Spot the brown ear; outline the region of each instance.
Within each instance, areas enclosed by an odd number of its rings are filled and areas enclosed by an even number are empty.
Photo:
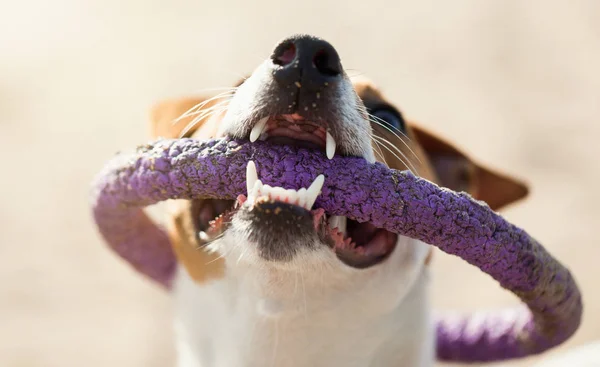
[[[412,129],[417,140],[426,153],[433,167],[441,185],[456,191],[465,191],[471,194],[474,198],[484,201],[494,210],[523,198],[528,194],[528,188],[524,183],[516,179],[476,163],[465,154],[443,139],[420,127],[412,125]]]
[[[198,248],[193,221],[194,213],[192,209],[194,205],[192,201],[173,201],[168,204],[170,213],[167,224],[174,251],[180,264],[184,266],[191,278],[200,283],[222,277],[225,269],[223,260],[219,258],[217,254]],[[200,97],[190,97],[167,100],[161,102],[153,107],[150,114],[151,124],[151,133],[154,138],[162,137],[171,139],[194,136],[200,139],[206,139],[214,136],[216,128],[216,119],[209,122],[203,120],[189,129],[188,127],[199,114],[192,113],[188,116],[181,117],[196,106],[201,106],[202,110],[209,108],[219,101],[218,99],[212,100]]]
[[[211,100],[207,97],[187,97],[185,98],[177,98],[163,101],[155,105],[150,112],[151,130],[152,137],[156,138],[159,137],[170,138],[189,137],[197,130],[203,126],[207,119],[204,119],[197,124],[191,125],[192,121],[199,116],[200,110],[206,110],[221,100],[217,99]],[[197,111],[192,109],[199,106],[202,107]]]
[[[169,99],[156,104],[152,109],[150,115],[152,137],[176,138],[183,137],[189,137],[193,135],[195,131],[200,130],[203,126],[208,125],[209,118],[202,119],[198,124],[190,125],[193,120],[201,115],[201,111],[205,111],[218,103],[222,105],[224,97],[195,96],[197,97],[188,97]],[[212,126],[209,133],[203,134],[206,137],[213,137],[217,127]],[[247,77],[237,81],[234,85],[233,89],[238,87],[246,81]]]

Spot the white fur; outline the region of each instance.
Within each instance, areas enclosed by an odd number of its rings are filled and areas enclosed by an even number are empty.
[[[338,84],[331,98],[331,105],[327,108],[335,108],[337,112],[338,124],[338,134],[335,138],[339,148],[343,146],[345,154],[364,157],[369,162],[375,162],[375,156],[372,145],[370,124],[364,113],[365,107],[357,96],[352,84],[348,78],[344,78]],[[263,115],[259,113],[272,101],[270,95],[265,96],[263,92],[273,83],[271,65],[270,61],[264,61],[237,90],[228,105],[226,113],[219,125],[218,136],[229,136],[241,139],[247,137],[252,126],[246,126],[247,122],[252,121],[257,122]]]
[[[175,284],[177,345],[180,367],[285,366],[432,366],[434,358],[434,344],[427,287],[427,272],[423,264],[429,247],[421,242],[401,236],[393,253],[385,262],[368,269],[358,270],[343,265],[328,248],[307,251],[298,255],[293,262],[277,266],[260,259],[251,244],[237,242],[239,235],[231,232],[213,245],[226,256],[226,277],[200,285],[191,280],[185,269],[180,268]]]
[[[224,257],[226,266],[224,278],[203,284],[194,283],[183,266],[179,269],[174,288],[176,307],[176,331],[179,367],[268,367],[272,366],[343,367],[387,366],[422,367],[432,366],[434,359],[434,337],[427,286],[428,276],[424,263],[430,246],[400,235],[395,249],[388,259],[377,265],[360,270],[347,266],[338,259],[331,248],[320,242],[298,252],[290,262],[269,262],[259,256],[255,244],[249,243],[247,235],[250,228],[234,216],[231,224],[222,237],[212,242],[209,247]],[[359,102],[349,80],[345,79],[338,85],[334,104],[338,110],[341,123],[336,142],[345,146],[348,152],[374,162],[370,125],[363,115],[364,106]],[[246,133],[240,121],[251,121],[267,101],[261,92],[272,82],[267,63],[263,63],[237,91],[220,126],[220,134],[244,138]]]

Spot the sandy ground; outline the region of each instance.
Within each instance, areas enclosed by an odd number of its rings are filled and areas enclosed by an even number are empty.
[[[178,1],[35,1],[4,3],[0,15],[0,145],[2,176],[0,187],[0,366],[166,366],[171,364],[170,303],[166,294],[137,275],[106,249],[96,232],[89,212],[88,191],[91,178],[114,152],[147,140],[147,108],[161,98],[195,93],[207,88],[228,86],[253,68],[268,55],[277,40],[297,31],[320,35],[336,45],[350,74],[365,74],[378,82],[407,115],[453,139],[482,161],[527,179],[533,190],[528,200],[504,212],[509,219],[528,230],[575,273],[583,292],[587,311],[578,334],[553,354],[600,338],[600,295],[597,284],[600,276],[598,234],[600,130],[600,1],[464,1],[438,2],[396,1],[393,6],[378,0],[331,3],[324,1],[293,3],[235,0],[226,2]],[[433,291],[436,307],[468,310],[517,304],[516,299],[460,260],[440,255],[435,257]]]

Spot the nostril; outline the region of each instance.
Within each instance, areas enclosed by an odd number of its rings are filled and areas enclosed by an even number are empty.
[[[293,84],[305,86],[304,91],[313,88],[320,88],[341,79],[341,77],[344,73],[338,53],[332,45],[321,39],[306,35],[296,35],[282,41],[276,46],[270,57],[270,65],[273,77],[279,84],[288,86]]]
[[[296,57],[296,47],[294,43],[288,43],[278,47],[273,56],[273,63],[283,66],[289,65]]]
[[[315,54],[313,60],[313,64],[319,72],[320,74],[330,76],[336,76],[341,73],[339,59],[336,57],[332,57],[326,50],[322,49]]]

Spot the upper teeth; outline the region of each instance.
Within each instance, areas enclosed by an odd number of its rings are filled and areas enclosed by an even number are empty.
[[[247,200],[251,205],[258,197],[265,196],[271,199],[281,201],[300,206],[308,210],[311,210],[321,190],[324,183],[324,175],[317,176],[311,185],[307,188],[302,188],[298,190],[286,189],[279,187],[272,187],[262,183],[258,176],[254,162],[248,162],[246,173],[247,175],[247,188],[248,196]]]
[[[336,149],[336,143],[334,139],[331,134],[328,131],[326,134],[326,154],[328,158],[328,159],[332,159],[334,157]]]
[[[260,119],[252,129],[250,135],[250,142],[255,142],[260,136],[263,132],[266,126],[268,119],[268,117],[262,117],[264,118]]]
[[[247,165],[246,173],[247,177],[247,192],[249,196],[251,192],[254,187],[256,182],[258,181],[258,177],[256,169],[256,167],[253,161],[249,161]]]
[[[260,138],[264,131],[267,125],[268,117],[264,117],[259,120],[251,130],[249,138],[250,142],[254,142]],[[335,140],[332,135],[328,132],[326,132],[326,144],[325,148],[328,159],[332,159],[334,157],[336,150],[336,144]]]

